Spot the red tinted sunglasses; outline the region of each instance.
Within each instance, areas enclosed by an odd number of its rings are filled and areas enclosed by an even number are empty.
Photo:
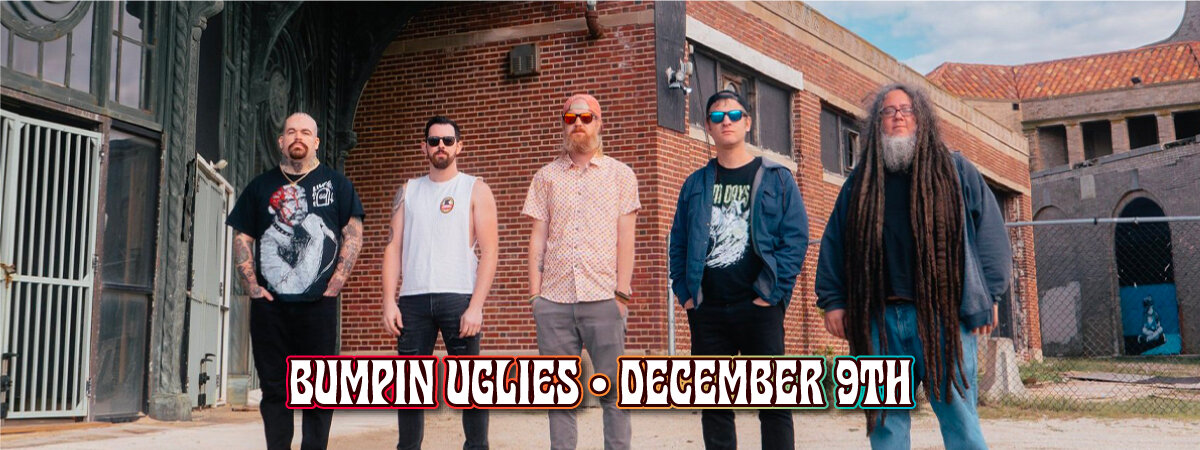
[[[574,124],[578,120],[585,124],[590,124],[594,120],[595,116],[591,113],[564,113],[563,116],[563,122],[568,125]]]

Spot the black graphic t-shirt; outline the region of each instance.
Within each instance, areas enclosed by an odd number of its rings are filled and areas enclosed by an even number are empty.
[[[751,287],[762,269],[762,261],[751,248],[750,229],[750,210],[751,190],[754,178],[761,164],[761,158],[756,158],[751,162],[737,169],[727,169],[718,165],[713,190],[713,204],[710,222],[710,237],[704,272],[701,285],[705,304],[724,304],[751,301],[759,296]]]
[[[255,239],[255,264],[258,283],[269,291],[276,300],[291,302],[315,301],[321,298],[336,267],[340,251],[342,228],[354,217],[363,218],[365,214],[360,200],[349,180],[328,166],[320,165],[293,186],[278,167],[254,178],[239,197],[225,224]]]

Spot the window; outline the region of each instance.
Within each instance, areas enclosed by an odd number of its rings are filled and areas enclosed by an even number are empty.
[[[689,124],[705,128],[706,114],[705,107],[709,97],[720,90],[732,90],[740,94],[746,101],[747,112],[754,122],[747,137],[747,142],[760,148],[792,158],[792,105],[791,89],[745,67],[697,47],[693,57],[695,79],[689,103]]]
[[[155,24],[156,2],[119,2],[112,11],[111,68],[111,77],[109,81],[109,100],[127,106],[144,110],[151,110],[151,83],[153,72],[152,55],[156,44]]]
[[[114,129],[110,134],[108,176],[106,186],[105,225],[105,238],[103,243],[102,276],[106,289],[116,287],[148,293],[152,290],[156,256],[156,243],[160,154],[157,142]]]
[[[1127,131],[1131,149],[1136,149],[1151,146],[1158,144],[1158,137],[1157,120],[1154,115],[1145,115],[1147,116],[1130,117],[1126,119]]]
[[[93,15],[95,3],[78,1],[53,2],[5,1],[2,7],[3,26],[0,30],[0,63],[5,68],[55,85],[90,93],[92,55]]]
[[[1172,114],[1175,128],[1175,139],[1178,140],[1186,139],[1195,136],[1200,135],[1200,110],[1194,110],[1192,111],[1185,111],[1175,112]]]
[[[820,121],[821,151],[821,160],[825,171],[843,176],[847,176],[853,167],[854,159],[859,147],[859,132],[856,119],[848,114],[832,108],[827,105],[822,105]]]
[[[1039,169],[1046,169],[1060,166],[1068,164],[1066,128],[1064,125],[1055,125],[1037,128],[1038,145],[1041,155],[1041,161],[1042,165]]]
[[[1100,157],[1113,154],[1111,132],[1111,122],[1106,120],[1101,121],[1087,122],[1081,123],[1084,143],[1085,160],[1089,160]]]

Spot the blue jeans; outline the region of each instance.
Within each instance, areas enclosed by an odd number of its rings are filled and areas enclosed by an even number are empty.
[[[962,369],[969,386],[964,390],[965,398],[953,387],[943,392],[941,401],[929,399],[932,408],[938,419],[945,447],[949,449],[986,449],[976,407],[978,391],[977,370],[977,345],[975,336],[960,323],[959,327],[962,345]],[[919,337],[916,306],[907,302],[888,302],[885,311],[889,355],[908,355],[914,357],[914,387],[919,387],[925,377],[923,348]],[[910,428],[910,410],[886,410],[886,418],[881,426],[878,422],[869,437],[873,449],[911,449]],[[878,327],[872,326],[872,342],[874,350],[880,349]]]

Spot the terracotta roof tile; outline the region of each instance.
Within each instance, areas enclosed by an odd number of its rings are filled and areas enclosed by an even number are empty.
[[[987,99],[1016,99],[1015,83],[1013,66],[977,64],[944,63],[928,74],[927,78],[932,82],[961,97]]]
[[[1144,85],[1149,85],[1189,80],[1200,80],[1200,42],[1185,42],[1158,45],[1122,51],[1013,66],[951,63],[942,64],[927,75],[928,80],[963,98],[1024,100],[1130,87],[1132,77],[1139,77]]]

